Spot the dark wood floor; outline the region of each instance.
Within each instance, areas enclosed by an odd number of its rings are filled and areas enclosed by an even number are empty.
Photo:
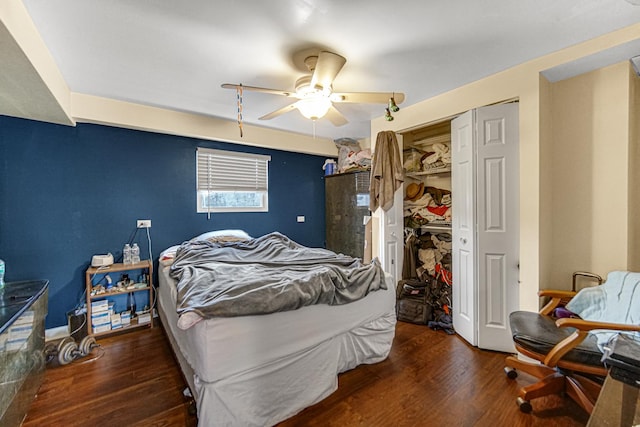
[[[340,376],[338,390],[326,399],[282,423],[279,427],[306,426],[489,426],[493,427],[542,426],[547,427],[584,426],[589,418],[571,399],[556,397],[535,400],[533,414],[522,414],[515,403],[518,387],[533,380],[524,374],[515,380],[508,380],[502,371],[505,354],[478,350],[469,346],[461,339],[423,326],[399,323],[392,351],[388,359],[378,364],[361,366]],[[184,383],[161,327],[122,335],[101,340],[102,347],[86,358],[65,366],[51,366],[47,371],[45,380],[23,426],[91,426],[96,425],[137,426],[195,426],[196,418],[188,413],[189,402],[182,394]]]
[[[23,427],[60,426],[196,426],[196,417],[188,414],[189,402],[182,394],[185,384],[162,328],[144,329],[99,340],[101,347],[93,350],[91,354],[68,365],[62,366],[52,363],[47,370],[44,381],[27,415]]]

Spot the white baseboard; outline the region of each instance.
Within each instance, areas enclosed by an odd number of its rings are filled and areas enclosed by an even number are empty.
[[[66,326],[54,327],[56,328],[46,329],[45,332],[45,341],[52,341],[61,339],[65,337],[69,336],[68,326],[64,325]]]

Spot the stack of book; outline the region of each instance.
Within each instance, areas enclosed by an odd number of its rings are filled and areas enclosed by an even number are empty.
[[[91,302],[91,318],[92,330],[94,334],[104,332],[111,330],[111,317],[109,311],[109,305],[108,300],[99,300]]]

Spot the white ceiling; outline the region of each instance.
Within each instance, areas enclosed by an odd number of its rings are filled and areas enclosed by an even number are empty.
[[[623,0],[409,0],[395,2],[387,0],[229,0],[225,1],[115,0],[23,0],[27,9],[70,89],[75,92],[236,120],[236,92],[219,87],[223,82],[292,90],[295,80],[306,72],[299,66],[297,53],[311,47],[321,47],[347,57],[347,63],[334,81],[334,90],[402,92],[406,94],[404,107],[535,58],[635,23],[640,22],[640,7]],[[281,96],[244,91],[243,115],[245,122],[308,134],[314,133],[313,123],[295,111],[269,121],[257,121],[258,117],[288,104],[291,100]],[[384,115],[384,105],[341,105],[337,106],[351,122],[343,127],[334,127],[325,118],[314,123],[317,136],[362,138],[370,136],[369,119]],[[617,52],[604,60],[614,62],[640,54],[636,44],[629,51]],[[557,70],[556,79],[575,73],[586,64],[577,64],[569,70]]]

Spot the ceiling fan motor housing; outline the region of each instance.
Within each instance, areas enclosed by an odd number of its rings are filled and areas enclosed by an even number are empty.
[[[332,91],[332,87],[324,88],[320,85],[316,85],[315,87],[311,87],[311,83],[312,75],[305,75],[296,80],[295,86],[296,92],[300,97],[319,96],[324,96],[328,97]]]

